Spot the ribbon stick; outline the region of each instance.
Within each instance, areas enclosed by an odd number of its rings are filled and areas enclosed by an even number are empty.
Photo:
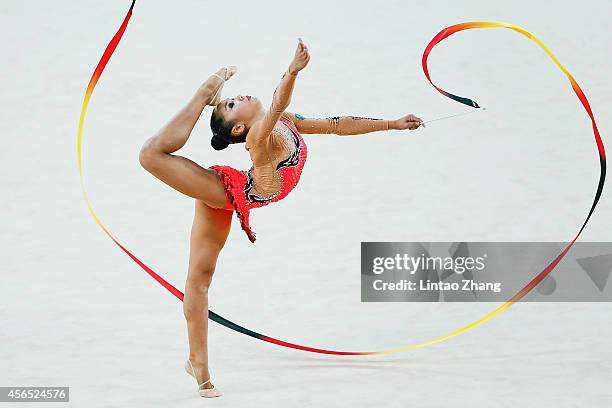
[[[434,85],[429,75],[427,67],[427,57],[435,45],[447,37],[458,31],[473,28],[502,27],[511,29],[524,35],[542,47],[569,79],[573,89],[590,117],[599,154],[601,168],[599,181],[591,208],[581,228],[571,242],[550,264],[509,300],[497,308],[475,321],[447,334],[435,338],[431,340],[399,348],[379,351],[340,351],[310,347],[288,342],[264,335],[239,325],[209,310],[209,318],[214,321],[228,328],[257,339],[285,347],[316,353],[338,355],[364,355],[387,354],[401,352],[431,345],[445,340],[466,332],[491,319],[517,302],[530,292],[536,285],[550,273],[566,254],[582,232],[591,216],[598,202],[602,192],[605,179],[606,162],[604,147],[588,102],[584,94],[574,79],[540,40],[524,29],[510,24],[491,22],[469,22],[448,27],[438,33],[431,41],[426,48],[422,58],[423,69],[427,78],[434,87],[444,95],[459,102],[475,108],[481,107],[471,99],[451,94]],[[139,259],[116,239],[105,226],[95,212],[87,194],[83,178],[82,148],[83,130],[87,108],[94,89],[99,79],[125,32],[132,14],[135,4],[134,0],[131,5],[121,25],[106,48],[90,79],[84,98],[78,128],[77,145],[78,165],[81,187],[88,210],[97,224],[112,241],[147,273],[177,298],[182,301],[185,295],[164,279]]]
[[[475,110],[472,110],[470,111],[456,114],[440,117],[433,119],[427,120],[423,122],[425,124],[433,122],[452,118],[462,116],[468,115],[479,111]],[[481,108],[481,110],[486,110],[486,108]]]

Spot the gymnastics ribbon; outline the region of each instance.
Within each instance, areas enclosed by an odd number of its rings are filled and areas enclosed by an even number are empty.
[[[271,343],[290,348],[316,353],[339,355],[370,355],[395,353],[414,349],[434,344],[448,339],[466,332],[493,318],[517,302],[525,296],[554,269],[569,250],[582,232],[590,218],[600,198],[605,180],[606,166],[605,150],[592,112],[587,99],[580,87],[571,75],[541,41],[532,34],[520,27],[509,24],[497,22],[470,22],[454,25],[446,28],[439,32],[430,42],[424,52],[422,59],[423,70],[427,78],[434,87],[444,95],[459,102],[475,108],[480,108],[476,101],[449,93],[436,86],[431,80],[427,66],[427,57],[435,45],[447,37],[455,33],[466,29],[500,27],[511,29],[527,37],[539,45],[565,74],[591,120],[600,160],[600,175],[595,196],[590,210],[579,231],[573,239],[558,256],[524,287],[505,303],[473,322],[452,332],[424,342],[405,347],[380,351],[358,352],[329,350],[300,345],[273,338],[256,332],[236,324],[209,310],[209,318],[214,321],[228,328],[249,336]],[[82,190],[88,209],[95,221],[108,237],[146,272],[182,302],[184,294],[156,273],[114,238],[94,211],[85,189],[82,170],[82,142],[84,121],[88,104],[96,84],[122,37],[131,17],[135,2],[134,0],[122,24],[106,48],[91,78],[86,91],[79,122],[77,146],[78,154],[78,164]]]

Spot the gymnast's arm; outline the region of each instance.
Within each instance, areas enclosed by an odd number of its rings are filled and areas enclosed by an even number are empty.
[[[389,120],[351,116],[341,116],[325,118],[306,118],[300,115],[290,113],[286,111],[286,116],[292,121],[300,133],[309,134],[334,134],[342,136],[349,135],[356,135],[379,131],[394,130],[404,130],[408,129],[413,130],[421,126],[425,126],[420,118],[410,114],[396,120]]]
[[[305,68],[310,59],[307,46],[300,39],[293,59],[287,70],[281,80],[274,93],[272,102],[270,107],[261,120],[254,124],[251,130],[255,141],[267,138],[270,134],[278,120],[290,103],[296,77],[299,71]]]

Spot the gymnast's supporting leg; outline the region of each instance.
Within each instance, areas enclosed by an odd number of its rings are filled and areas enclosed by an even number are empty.
[[[215,269],[218,256],[226,241],[231,224],[232,211],[211,208],[199,200],[196,199],[194,220],[191,232],[189,266],[184,299],[183,308],[188,330],[189,346],[189,359],[192,364],[197,383],[200,384],[210,379],[210,374],[208,364],[208,293]],[[213,383],[206,383],[202,388],[213,388]]]

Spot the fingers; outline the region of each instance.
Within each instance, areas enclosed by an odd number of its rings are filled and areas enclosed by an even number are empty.
[[[425,127],[424,123],[421,121],[407,121],[406,124],[406,128],[410,130],[414,130],[420,127],[421,126]]]
[[[423,120],[416,116],[412,114],[410,114],[406,116],[406,120],[409,122],[409,126],[411,130],[414,130],[421,126],[425,127]]]
[[[398,120],[397,122],[400,126],[397,130],[417,130],[420,126],[425,127],[425,124],[422,119],[412,114],[408,114]]]
[[[298,40],[298,45],[296,49],[292,64],[295,64],[294,68],[298,71],[302,70],[308,63],[310,59],[310,55],[308,51],[308,48],[300,37]]]
[[[298,45],[297,52],[301,55],[308,54],[308,47],[306,46],[301,38],[299,38],[298,41]]]

